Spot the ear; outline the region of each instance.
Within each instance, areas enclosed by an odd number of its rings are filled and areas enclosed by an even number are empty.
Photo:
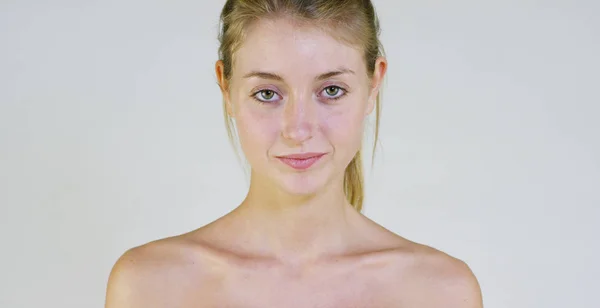
[[[218,84],[222,93],[223,99],[227,113],[231,117],[233,117],[233,110],[230,98],[229,89],[229,83],[225,76],[224,69],[224,64],[222,60],[218,60],[215,64],[215,71],[217,79]]]
[[[376,100],[383,82],[385,76],[387,71],[387,67],[388,63],[385,57],[378,57],[376,61],[372,79],[371,82],[370,92],[368,102],[367,111],[367,115],[372,112],[376,104]]]

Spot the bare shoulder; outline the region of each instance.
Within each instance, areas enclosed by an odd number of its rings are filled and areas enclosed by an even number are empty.
[[[424,297],[429,299],[433,307],[482,308],[482,298],[479,284],[475,276],[469,266],[464,262],[447,254],[427,246],[422,246],[415,257],[415,265],[413,273],[419,276],[423,287],[420,290]]]
[[[474,274],[466,263],[441,251],[425,245],[408,240],[365,217],[369,228],[363,228],[371,243],[376,243],[374,258],[369,263],[382,264],[378,268],[382,270],[379,277],[385,277],[385,291],[390,299],[389,305],[397,305],[409,307],[454,308],[482,308],[482,298],[479,284]]]
[[[127,251],[119,258],[113,267],[109,277],[106,295],[106,308],[113,308],[127,307],[131,308],[142,307],[170,307],[178,301],[185,300],[180,296],[178,296],[172,282],[177,281],[176,289],[183,290],[187,284],[199,287],[204,283],[198,279],[209,277],[206,265],[201,263],[204,258],[202,249],[198,244],[190,240],[187,235],[173,237],[154,241]]]
[[[468,308],[483,308],[480,286],[473,272],[465,262],[431,247],[405,240],[402,248],[398,251],[395,259],[397,263],[397,287],[406,290],[410,290],[410,296],[406,299],[410,304],[409,306],[421,307]]]

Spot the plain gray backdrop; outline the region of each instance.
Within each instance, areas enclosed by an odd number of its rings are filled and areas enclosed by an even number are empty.
[[[367,165],[365,214],[387,228],[407,238],[436,247],[467,262],[480,280],[486,307],[540,308],[597,307],[600,271],[600,123],[600,60],[600,5],[597,1],[571,0],[409,1],[375,0],[382,27],[382,38],[389,61],[389,74],[384,88],[381,140],[373,168]],[[222,119],[221,100],[213,70],[217,55],[218,16],[224,1],[190,0],[160,1],[123,0],[83,1],[2,0],[0,11],[0,307],[51,307],[64,308],[103,307],[106,283],[111,266],[126,249],[152,240],[186,232],[206,224],[234,208],[246,194],[247,180],[229,145]]]

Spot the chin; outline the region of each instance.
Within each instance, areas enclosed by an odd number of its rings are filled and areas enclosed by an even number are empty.
[[[322,190],[325,185],[320,185],[320,183],[308,183],[286,180],[281,181],[281,189],[288,193],[292,195],[303,196],[305,195],[308,196],[316,194]]]
[[[290,194],[300,196],[305,195],[307,196],[316,194],[323,190],[326,187],[330,177],[324,170],[319,170],[319,172],[291,173],[279,174],[276,180],[282,190]]]

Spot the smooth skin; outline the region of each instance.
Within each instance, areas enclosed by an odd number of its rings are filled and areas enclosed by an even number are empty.
[[[229,114],[235,119],[243,152],[252,168],[249,192],[244,201],[230,213],[207,225],[186,234],[156,241],[128,250],[115,264],[109,279],[106,301],[106,308],[289,307],[369,307],[482,308],[482,300],[478,282],[466,264],[435,249],[409,241],[385,229],[352,208],[345,198],[342,183],[345,168],[361,146],[364,121],[373,110],[376,98],[387,68],[387,59],[380,57],[370,78],[360,49],[337,40],[316,28],[281,18],[256,23],[235,55],[232,77],[228,82],[224,77],[222,62],[216,62],[216,73]],[[296,170],[281,162],[278,156],[306,152],[327,153],[315,164],[307,170]]]

